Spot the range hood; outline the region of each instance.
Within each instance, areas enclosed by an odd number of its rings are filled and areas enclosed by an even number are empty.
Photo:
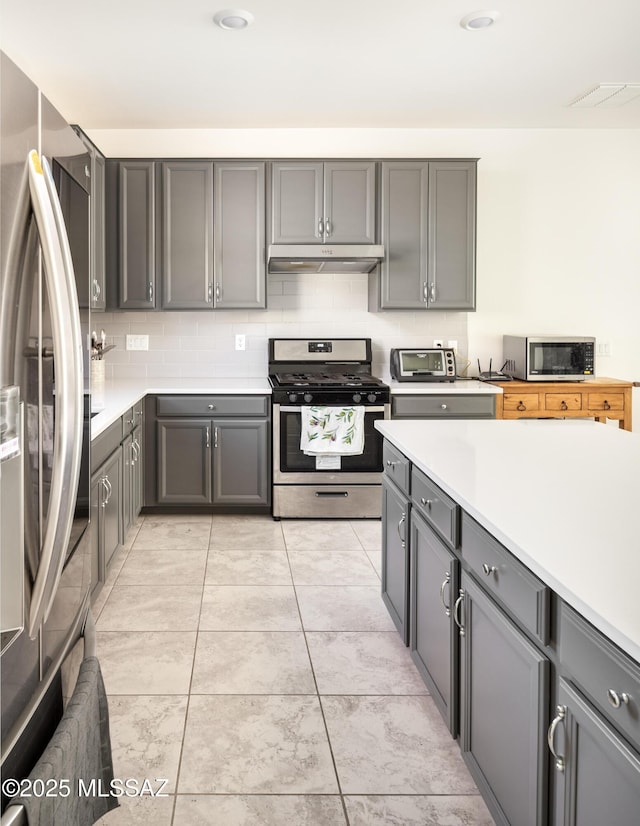
[[[384,257],[384,249],[383,245],[349,244],[314,244],[302,245],[280,244],[270,246],[268,257],[268,272],[272,274],[281,273],[303,274],[308,273],[370,273]]]

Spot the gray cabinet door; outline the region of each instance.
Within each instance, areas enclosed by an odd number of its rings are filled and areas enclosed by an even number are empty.
[[[122,441],[122,514],[123,534],[121,540],[124,543],[128,532],[132,525],[134,520],[133,511],[133,477],[134,457],[133,438],[131,433]]]
[[[475,246],[476,224],[476,162],[451,161],[447,162],[429,162],[429,215],[428,268],[429,274],[428,303],[429,309],[444,310],[451,309],[470,310],[475,309]]]
[[[162,309],[204,309],[213,307],[213,163],[196,161],[173,161],[161,163],[162,189],[161,236]]]
[[[380,266],[380,288],[379,305],[381,309],[425,309],[428,286],[427,266],[428,182],[429,163],[416,161],[382,163],[381,196],[381,242],[385,250],[385,257]]]
[[[549,700],[549,661],[525,637],[471,578],[463,572],[461,582],[464,599],[461,612],[463,631],[461,635],[461,720],[460,743],[463,755],[497,823],[501,826],[543,826],[547,820],[548,795],[546,738]]]
[[[411,515],[410,615],[410,648],[411,656],[423,678],[452,735],[457,737],[458,727],[459,636],[457,627],[453,621],[452,608],[458,593],[458,561],[414,508]]]
[[[382,487],[382,598],[405,644],[409,643],[409,519],[410,501],[383,475]]]
[[[554,826],[628,826],[638,823],[640,808],[640,755],[628,746],[584,698],[562,678],[559,682],[556,713],[561,712],[561,716],[554,719],[550,737],[555,752],[562,762],[562,771],[555,763],[554,780]]]
[[[143,428],[141,424],[134,429],[132,435],[133,463],[131,500],[132,504],[132,524],[136,520],[142,508],[143,496],[144,469],[143,444]]]
[[[321,241],[323,236],[323,163],[273,163],[271,169],[271,241],[275,244],[291,243],[296,244],[316,243]]]
[[[376,243],[375,188],[375,162],[352,162],[324,163],[324,240],[329,243],[355,243],[372,244]]]
[[[269,421],[265,419],[234,419],[216,419],[213,423],[213,471],[214,475],[213,494],[213,505],[253,506],[270,505],[269,438]]]
[[[211,458],[212,422],[208,419],[186,418],[184,419],[161,419],[157,421],[157,504],[192,505],[212,504]]]
[[[92,243],[92,263],[91,310],[96,311],[102,311],[106,309],[106,272],[105,249],[105,158],[99,152],[94,151],[92,161],[91,215],[92,221],[91,239]]]
[[[266,304],[265,225],[265,163],[215,163],[214,240],[214,305],[216,309],[233,308],[264,308]]]
[[[101,468],[100,476],[103,481],[101,507],[103,524],[101,528],[103,568],[106,577],[112,557],[119,547],[123,537],[122,509],[122,455],[120,447]]]
[[[118,238],[109,242],[116,244],[118,265],[119,309],[153,309],[156,305],[156,234],[155,229],[156,215],[155,200],[156,196],[155,163],[146,161],[123,161],[118,164]]]

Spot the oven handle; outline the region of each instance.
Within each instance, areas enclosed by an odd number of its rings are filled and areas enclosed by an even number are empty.
[[[300,413],[302,408],[299,406],[279,406],[279,412],[287,412]],[[365,406],[365,413],[381,412],[386,413],[386,406],[382,406]],[[348,406],[359,406],[357,405],[345,405]],[[321,405],[324,406],[333,406],[331,405]],[[336,405],[341,407],[344,405]]]

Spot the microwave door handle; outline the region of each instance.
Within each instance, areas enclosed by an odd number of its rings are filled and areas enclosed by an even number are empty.
[[[71,531],[80,468],[83,422],[82,347],[77,298],[72,261],[62,213],[48,163],[33,150],[29,155],[29,187],[44,259],[44,271],[50,307],[53,346],[56,362],[56,390],[54,404],[55,427],[53,453],[53,466],[47,518],[38,570],[33,587],[28,620],[28,635],[35,639],[40,623],[48,617],[65,561],[65,554]]]

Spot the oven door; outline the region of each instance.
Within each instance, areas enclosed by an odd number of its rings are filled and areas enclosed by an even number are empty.
[[[380,482],[383,468],[382,453],[382,435],[373,427],[376,420],[390,418],[390,404],[365,407],[364,426],[365,430],[364,451],[358,456],[340,456],[340,469],[322,470],[316,468],[316,457],[307,455],[300,450],[301,424],[301,408],[297,406],[273,405],[273,479],[275,484],[331,484],[335,482],[342,484],[374,484]]]

